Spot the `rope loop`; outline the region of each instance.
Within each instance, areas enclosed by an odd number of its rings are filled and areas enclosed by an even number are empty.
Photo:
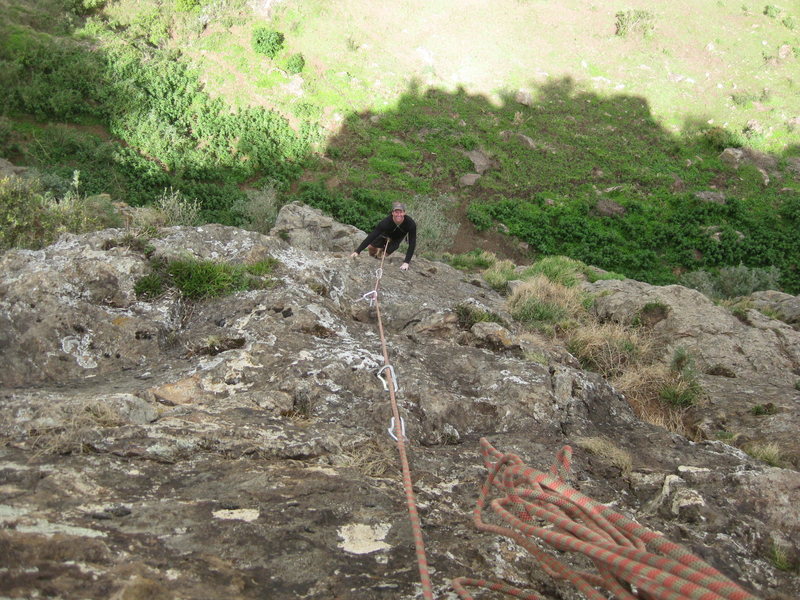
[[[480,439],[483,462],[489,471],[472,515],[477,529],[506,536],[527,550],[552,578],[570,581],[588,600],[606,600],[610,596],[618,600],[758,600],[746,591],[689,551],[606,506],[580,493],[566,483],[571,470],[571,447],[563,446],[548,473],[527,467],[517,455],[500,453],[484,438]],[[528,600],[541,600],[536,593],[500,583],[460,576],[451,583],[462,600],[473,600],[465,586],[488,589]],[[539,541],[558,551],[581,553],[594,564],[595,571],[578,570],[543,549]],[[488,506],[505,524],[497,525],[484,521],[484,509]]]

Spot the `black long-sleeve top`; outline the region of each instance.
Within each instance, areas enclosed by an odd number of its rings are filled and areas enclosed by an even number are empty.
[[[396,248],[405,237],[408,236],[408,248],[404,262],[409,264],[414,253],[416,244],[416,222],[406,214],[401,224],[395,224],[391,215],[381,220],[376,227],[365,239],[355,251],[359,253],[374,241],[381,236],[388,237],[393,243],[392,245]]]

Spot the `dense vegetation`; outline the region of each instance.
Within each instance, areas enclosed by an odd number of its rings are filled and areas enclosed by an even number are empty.
[[[694,281],[710,281],[727,266],[772,274],[765,279],[794,294],[800,290],[800,183],[786,174],[786,160],[800,153],[800,144],[784,144],[769,180],[751,163],[735,169],[719,159],[725,147],[767,147],[767,134],[761,129],[733,130],[699,121],[686,123],[680,133],[662,126],[641,97],[618,92],[601,95],[568,78],[552,78],[523,103],[509,93],[497,101],[464,91],[422,90],[411,84],[394,105],[379,112],[351,109],[335,135],[324,140],[321,125],[327,112],[349,105],[347,84],[335,98],[329,74],[314,74],[279,16],[267,27],[251,22],[243,4],[181,1],[174,4],[136,3],[136,11],[126,15],[89,0],[62,5],[57,0],[3,7],[8,17],[0,27],[0,156],[38,169],[40,183],[27,206],[53,206],[52,198],[105,193],[136,206],[154,203],[168,188],[197,203],[202,220],[255,227],[243,208],[252,190],[273,190],[281,203],[298,198],[364,230],[370,228],[394,199],[414,199],[417,207],[439,203],[456,219],[469,219],[477,231],[498,230],[527,242],[531,256],[562,255],[655,284],[672,283],[695,271]],[[235,68],[275,96],[275,102],[242,103],[208,91],[212,74],[198,72],[192,51],[234,25],[247,31]],[[616,13],[618,36],[653,35],[653,14]],[[458,177],[475,170],[467,153],[478,149],[491,160],[475,185],[458,187]],[[769,93],[744,90],[732,101],[739,106],[770,102]],[[797,37],[785,22],[792,14],[754,15]],[[304,96],[278,101],[291,80],[302,83]],[[25,209],[2,217],[17,227],[24,244]],[[348,38],[346,50],[356,55],[362,47]],[[603,203],[618,207],[611,217],[600,210]],[[4,195],[24,204],[18,188]],[[720,193],[712,202],[702,193]]]
[[[153,45],[160,35],[159,18],[153,17],[148,26],[132,24],[117,35],[118,24],[95,17],[78,33],[58,35],[16,23],[0,27],[0,59],[2,66],[2,101],[8,116],[0,124],[0,154],[31,164],[52,177],[44,179],[56,189],[78,169],[85,194],[107,192],[135,206],[150,202],[169,186],[199,201],[205,220],[238,225],[230,208],[243,194],[238,184],[259,179],[286,183],[296,178],[312,141],[316,138],[316,125],[305,123],[296,132],[279,113],[259,108],[242,108],[234,111],[221,99],[208,96],[194,71],[179,60],[179,53]]]

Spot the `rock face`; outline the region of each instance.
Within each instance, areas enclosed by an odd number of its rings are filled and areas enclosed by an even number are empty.
[[[5,597],[122,598],[416,598],[419,586],[396,449],[386,432],[391,414],[388,396],[376,374],[383,362],[375,308],[363,296],[375,288],[378,262],[369,257],[347,258],[364,233],[339,229],[301,206],[286,207],[271,237],[222,226],[164,229],[149,241],[148,257],[131,247],[121,229],[67,237],[40,252],[10,251],[0,257],[0,568],[0,595]],[[800,551],[799,474],[795,470],[770,467],[719,441],[695,443],[637,420],[624,399],[598,375],[578,369],[570,355],[515,329],[502,297],[477,280],[442,264],[416,258],[406,273],[397,258],[385,263],[380,281],[380,309],[406,431],[413,478],[437,597],[446,597],[450,579],[461,575],[494,576],[538,588],[545,598],[578,598],[570,587],[550,580],[512,543],[476,531],[468,521],[484,475],[476,440],[487,435],[498,449],[517,453],[530,465],[546,469],[559,447],[586,437],[606,437],[635,457],[630,473],[600,456],[576,449],[573,469],[581,491],[626,513],[690,549],[761,597],[791,598],[800,584],[798,574],[777,569],[769,557],[778,550],[795,562]],[[692,333],[704,365],[722,361],[722,341],[729,338],[737,384],[764,381],[788,390],[797,361],[796,331],[782,322],[753,317],[750,326],[713,311],[720,310],[684,288],[657,288],[634,282],[597,282],[598,310],[610,318],[631,319],[642,297],[682,302],[659,326],[685,344]],[[271,287],[191,303],[172,292],[147,302],[136,297],[135,283],[151,270],[151,261],[187,256],[246,264],[271,256],[279,262]],[[464,324],[459,317],[465,306],[493,313],[505,323]],[[781,399],[784,423],[796,428],[797,396]],[[308,241],[299,232],[319,227]]]
[[[364,233],[355,227],[339,223],[318,211],[297,202],[284,206],[280,211],[271,235],[282,238],[295,247],[319,251],[353,251],[365,237]]]
[[[595,294],[595,310],[601,318],[629,324],[640,318],[647,306],[661,306],[664,318],[652,324],[652,331],[662,342],[664,349],[662,360],[668,365],[678,348],[688,352],[696,363],[702,386],[708,395],[707,402],[691,410],[695,426],[711,439],[725,433],[737,436],[737,445],[743,446],[749,443],[778,443],[785,457],[796,468],[800,467],[800,444],[797,439],[800,422],[800,331],[780,320],[772,319],[753,309],[747,310],[738,318],[727,309],[715,305],[699,292],[679,286],[656,287],[630,280],[620,281],[600,281],[585,287]],[[756,293],[753,302],[771,300],[787,307],[792,306],[789,295],[775,293]]]

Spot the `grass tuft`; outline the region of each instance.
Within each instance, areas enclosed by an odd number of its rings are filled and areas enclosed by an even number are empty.
[[[582,293],[575,288],[569,288],[563,285],[553,282],[543,275],[537,275],[515,288],[508,300],[509,309],[514,319],[533,329],[548,330],[560,325],[566,321],[585,314]]]
[[[741,448],[752,457],[774,467],[783,467],[785,463],[784,457],[781,449],[776,443],[770,442],[752,442]]]
[[[575,329],[569,333],[567,340],[567,350],[579,360],[584,368],[597,372],[609,379],[620,376],[624,371],[641,362],[649,355],[651,345],[649,339],[635,330],[616,323],[592,323]]]
[[[245,265],[193,259],[181,259],[168,262],[152,261],[153,272],[140,278],[135,284],[134,289],[138,297],[149,300],[158,297],[170,288],[177,288],[186,299],[197,300],[226,295],[241,291],[265,288],[270,286],[273,282],[265,277],[274,270],[279,262],[271,257],[252,264]]]
[[[475,324],[481,322],[494,322],[506,326],[505,321],[498,314],[482,309],[475,305],[467,303],[461,303],[453,307],[458,317],[459,326],[463,329],[469,330]]]
[[[612,465],[620,469],[623,475],[627,475],[631,473],[633,461],[630,453],[620,448],[607,438],[599,437],[584,437],[576,440],[576,444],[583,449],[588,451],[607,461]]]

